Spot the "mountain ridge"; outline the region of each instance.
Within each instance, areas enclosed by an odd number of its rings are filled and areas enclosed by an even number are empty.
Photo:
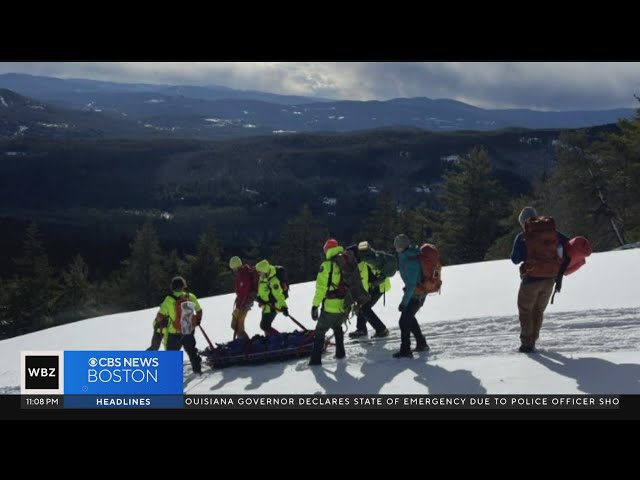
[[[319,99],[311,97],[281,96],[275,94],[213,86],[126,84],[81,79],[67,80],[18,74],[2,74],[0,78],[0,88],[8,88],[20,94],[57,106],[71,109],[96,111],[135,121],[144,128],[173,137],[192,138],[228,138],[236,136],[309,132],[349,132],[384,127],[416,127],[424,130],[441,131],[474,130],[485,131],[511,127],[530,128],[580,128],[613,123],[620,119],[634,117],[635,108],[619,108],[603,110],[543,111],[527,109],[485,109],[450,99],[433,99],[422,97],[364,101]]]

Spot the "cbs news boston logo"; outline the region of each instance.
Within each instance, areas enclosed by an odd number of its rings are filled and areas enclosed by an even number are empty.
[[[183,355],[181,351],[156,352],[124,351],[21,351],[21,394],[68,394],[75,395],[128,394],[183,394]]]

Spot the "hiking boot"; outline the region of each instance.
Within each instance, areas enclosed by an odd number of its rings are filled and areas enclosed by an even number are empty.
[[[394,353],[393,356],[395,358],[402,358],[404,357],[409,358],[413,358],[413,355],[411,351],[405,352],[401,351]]]
[[[371,337],[374,338],[381,338],[389,336],[389,331],[386,327],[385,329],[379,332],[377,332]]]
[[[518,351],[522,353],[531,353],[534,351],[534,347],[533,346],[521,345]]]
[[[426,343],[422,344],[418,344],[414,350],[416,352],[420,352],[429,351],[430,349],[429,345]]]
[[[321,360],[317,360],[313,358],[309,361],[308,366],[312,366],[321,365]]]
[[[356,330],[353,332],[349,333],[349,338],[358,338],[364,336],[366,336],[368,332],[365,330]]]
[[[337,359],[341,359],[345,358],[346,354],[345,354],[344,350],[340,352],[336,352],[335,357]]]

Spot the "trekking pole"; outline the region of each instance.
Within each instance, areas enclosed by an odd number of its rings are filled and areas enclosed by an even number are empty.
[[[211,351],[215,350],[214,349],[213,345],[209,338],[205,332],[201,325],[198,325],[201,331],[208,343]]]
[[[236,327],[232,330],[234,330],[233,340],[235,340],[237,336],[237,324],[236,322]],[[235,303],[234,303],[232,311],[232,322],[234,319],[234,315],[233,315],[235,311]]]
[[[305,327],[299,322],[289,314],[288,317],[289,318],[295,323],[299,326],[306,332],[309,330]]]

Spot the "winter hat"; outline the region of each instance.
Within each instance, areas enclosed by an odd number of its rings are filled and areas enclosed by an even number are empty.
[[[324,253],[326,254],[329,249],[336,247],[339,245],[337,240],[336,240],[332,238],[332,239],[327,240],[324,245],[323,248]]]
[[[239,257],[235,256],[231,258],[229,262],[229,268],[232,269],[236,269],[241,267],[242,265],[242,261]]]
[[[186,280],[182,277],[181,276],[177,276],[172,278],[171,283],[171,290],[174,291],[181,291],[187,288],[187,284]]]
[[[271,266],[267,260],[266,259],[257,263],[255,267],[258,273],[267,274],[270,272],[270,268]]]
[[[520,214],[518,219],[521,226],[524,227],[525,222],[529,219],[534,217],[538,215],[536,211],[533,207],[527,206],[525,207],[524,207]]]
[[[399,234],[394,240],[394,246],[396,250],[396,251],[401,252],[408,248],[410,244],[411,243],[409,238],[404,234]]]

